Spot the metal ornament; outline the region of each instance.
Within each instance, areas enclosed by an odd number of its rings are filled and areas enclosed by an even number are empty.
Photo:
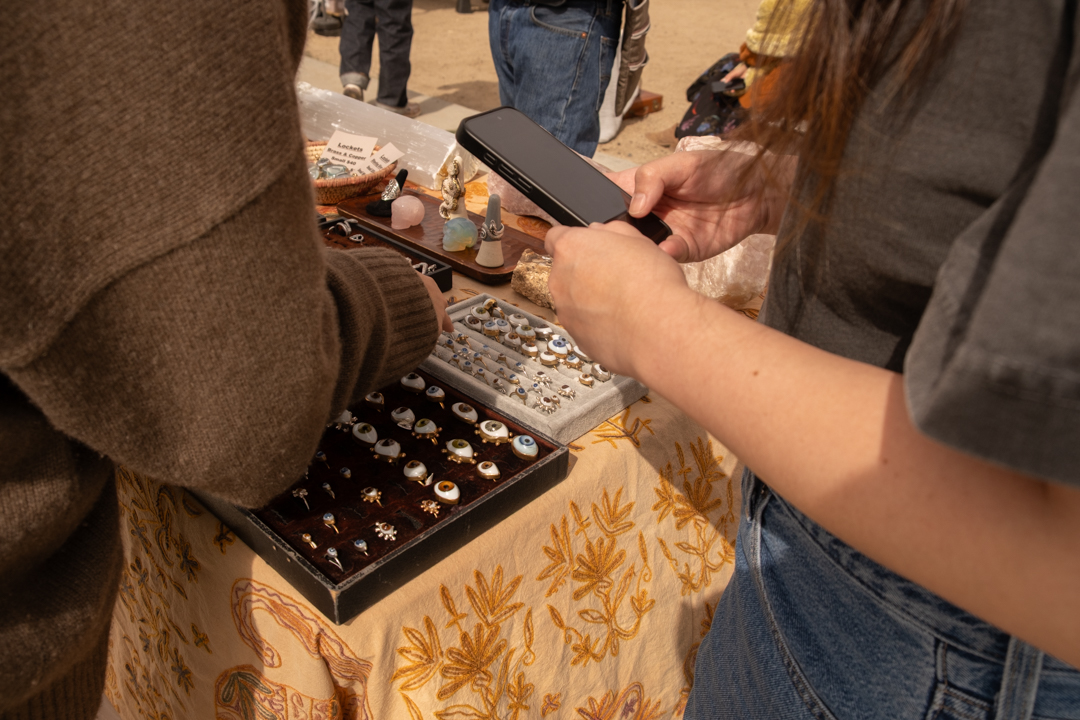
[[[336,521],[334,515],[328,512],[323,515],[323,521],[326,526],[334,530],[335,533],[338,533],[339,531],[336,525]]]
[[[512,437],[507,427],[504,423],[493,420],[488,420],[479,424],[475,434],[479,435],[483,443],[504,444],[510,442]]]
[[[326,556],[329,561],[336,566],[340,570],[344,573],[344,569],[340,561],[337,549],[333,547],[329,547],[326,552]]]
[[[538,454],[538,447],[536,441],[530,436],[522,434],[514,438],[512,442],[512,450],[517,457],[527,460],[535,459]]]
[[[292,495],[297,498],[303,501],[306,508],[310,510],[310,505],[307,499],[308,491],[303,488],[297,488],[292,491]]]
[[[434,489],[437,499],[444,504],[448,504],[452,505],[457,504],[460,500],[460,491],[455,483],[448,481],[441,481],[436,484]]]
[[[426,499],[421,501],[420,505],[423,511],[427,512],[438,518],[439,510],[439,504],[435,501],[428,499]]]
[[[302,540],[308,544],[311,548],[316,549],[318,546],[309,533],[305,533],[301,535]]]
[[[390,463],[394,463],[399,459],[405,457],[405,453],[401,451],[401,445],[395,440],[386,438],[375,444],[372,450],[375,459]]]
[[[392,541],[396,540],[396,529],[390,524],[383,522],[377,522],[375,525],[375,529],[378,536],[382,539]]]
[[[363,502],[376,503],[381,507],[381,491],[380,491],[373,487],[367,487],[362,490]]]
[[[353,543],[354,548],[365,555],[368,555],[368,545],[366,541],[362,539],[355,539]]]
[[[447,459],[458,464],[475,464],[474,453],[472,446],[467,441],[460,439],[454,439],[447,442],[443,451],[447,455]]]
[[[495,463],[489,461],[485,461],[480,463],[477,467],[478,474],[484,478],[493,481],[497,481],[500,477],[500,472]]]
[[[426,387],[426,382],[419,375],[415,373],[410,373],[401,378],[400,383],[403,388],[409,392],[416,393],[423,393]]]
[[[437,444],[437,438],[442,429],[435,424],[432,420],[426,418],[422,418],[417,421],[413,427],[412,435],[418,439],[429,439],[433,444]]]
[[[336,496],[332,489],[331,485],[327,482],[322,483],[322,489],[330,495],[332,499],[336,499]]]

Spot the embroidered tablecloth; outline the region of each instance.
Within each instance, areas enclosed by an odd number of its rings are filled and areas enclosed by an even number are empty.
[[[112,626],[106,696],[123,719],[313,720],[317,719],[510,720],[553,717],[592,720],[642,720],[679,715],[690,686],[696,650],[732,570],[739,501],[736,461],[717,441],[663,398],[650,394],[571,444],[571,470],[565,481],[343,626],[334,626],[188,493],[120,469],[117,476],[126,564]],[[549,320],[555,317],[504,286],[492,289],[455,275],[453,295],[460,299],[478,292],[491,292]]]

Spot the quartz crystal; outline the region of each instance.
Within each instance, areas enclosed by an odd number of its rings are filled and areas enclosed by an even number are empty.
[[[391,228],[396,229],[403,229],[420,224],[423,220],[425,214],[424,203],[418,198],[411,195],[403,195],[394,200],[391,209],[392,215]]]

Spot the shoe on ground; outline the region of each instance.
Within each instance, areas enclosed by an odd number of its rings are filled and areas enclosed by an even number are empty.
[[[389,105],[377,101],[373,104],[380,108],[410,118],[417,118],[422,112],[420,107],[417,103],[409,102],[403,107],[397,107]]]
[[[331,37],[340,36],[341,30],[343,25],[343,21],[341,17],[325,13],[321,13],[311,21],[311,29],[318,35]]]
[[[356,84],[345,84],[343,91],[344,95],[359,101],[363,101],[364,97],[364,89]]]

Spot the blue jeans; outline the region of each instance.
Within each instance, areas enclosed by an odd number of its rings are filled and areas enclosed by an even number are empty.
[[[489,38],[502,104],[518,109],[582,155],[590,157],[595,153],[600,132],[599,111],[611,74],[620,35],[623,0],[568,0],[557,6],[534,4],[525,0],[491,0],[489,7]]]
[[[959,720],[1080,719],[1080,673],[904,579],[856,552],[798,511],[748,472],[743,479],[744,511],[737,542],[735,574],[717,606],[712,627],[698,650],[693,687],[685,712],[685,719],[779,720],[879,718],[890,720]]]
[[[339,43],[340,57],[340,77],[342,84],[354,84],[366,89],[370,72],[373,44],[377,33],[379,43],[380,61],[379,84],[377,100],[386,105],[401,108],[407,104],[407,85],[411,72],[410,54],[413,31],[411,20],[412,0],[345,0],[346,12]]]

